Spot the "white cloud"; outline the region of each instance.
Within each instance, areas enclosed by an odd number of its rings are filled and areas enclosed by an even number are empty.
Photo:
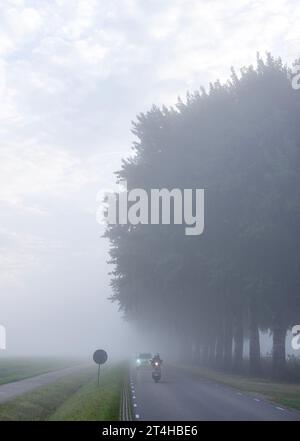
[[[2,35],[0,49],[0,53],[4,54],[8,54],[17,50],[23,45],[25,44],[37,34],[42,27],[43,21],[39,11],[34,8],[30,8],[23,5],[18,5],[12,6],[10,2],[3,2],[9,4],[2,6],[2,11],[3,11],[1,27]]]
[[[0,282],[8,282],[6,281],[16,282],[29,271],[42,271],[40,256],[46,253],[47,254],[55,252],[61,247],[58,243],[49,242],[45,238],[30,234],[21,233],[0,227]]]
[[[111,174],[118,163],[121,152],[112,152],[95,154],[86,158],[73,154],[67,150],[57,148],[57,146],[44,146],[33,139],[25,142],[19,140],[18,143],[5,146],[0,149],[0,202],[5,203],[11,207],[27,209],[23,205],[28,197],[32,199],[36,196],[40,198],[56,197],[57,198],[66,198],[82,189],[85,186],[92,183],[104,184],[105,179],[102,179],[102,173]],[[29,205],[28,209],[33,213],[39,213],[39,208]],[[41,207],[40,213],[44,214],[45,210]]]

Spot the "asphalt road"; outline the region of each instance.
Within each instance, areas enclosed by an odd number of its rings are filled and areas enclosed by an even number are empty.
[[[145,369],[137,371],[133,368],[131,372],[131,387],[134,415],[136,420],[157,421],[241,421],[277,421],[300,420],[300,413],[291,411],[281,406],[267,401],[259,396],[245,393],[225,385],[199,377],[192,377],[178,369],[173,367],[163,366],[163,376],[161,382],[155,384],[151,377],[151,369]]]
[[[76,366],[62,369],[55,371],[53,371],[25,379],[13,382],[0,385],[0,403],[2,403],[19,396],[25,393],[33,390],[41,386],[53,383],[58,380],[68,375],[76,373],[82,370],[87,365],[78,365]]]

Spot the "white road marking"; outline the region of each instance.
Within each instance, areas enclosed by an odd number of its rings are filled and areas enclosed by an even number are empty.
[[[260,402],[262,400],[255,398],[254,397],[254,401]]]
[[[135,403],[132,405],[135,407],[137,407],[137,404]]]
[[[131,397],[134,399],[136,399],[136,396],[134,395]]]
[[[135,418],[138,419],[140,418],[140,415],[139,414],[135,414]]]
[[[279,410],[283,411],[286,410],[280,407],[277,407],[276,405],[276,409]]]
[[[238,395],[242,396],[243,394],[239,392],[237,392],[237,396]]]

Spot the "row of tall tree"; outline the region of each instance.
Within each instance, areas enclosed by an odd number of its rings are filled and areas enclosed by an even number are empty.
[[[185,102],[179,100],[175,108],[152,108],[149,112],[139,115],[132,127],[137,139],[133,146],[133,155],[123,161],[121,170],[117,174],[118,180],[126,180],[128,189],[142,188],[149,192],[154,188],[205,189],[205,230],[201,236],[186,236],[182,225],[109,225],[105,234],[110,240],[110,253],[113,266],[112,276],[113,300],[118,302],[125,316],[144,328],[158,327],[165,330],[175,340],[181,342],[183,356],[193,356],[205,363],[229,369],[241,370],[244,364],[244,342],[249,338],[249,368],[252,373],[259,374],[261,370],[260,330],[271,332],[273,340],[273,374],[278,377],[284,375],[286,360],[285,345],[287,330],[300,319],[300,228],[300,92],[291,87],[291,70],[269,54],[265,60],[257,56],[257,65],[241,69],[239,76],[233,69],[229,82],[222,84],[218,81],[210,85],[209,91],[202,89],[187,96]]]

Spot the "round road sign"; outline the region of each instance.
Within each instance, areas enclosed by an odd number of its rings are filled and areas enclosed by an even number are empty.
[[[96,350],[93,355],[93,359],[95,363],[100,365],[105,363],[107,360],[108,356],[105,350],[99,349],[100,350]]]

